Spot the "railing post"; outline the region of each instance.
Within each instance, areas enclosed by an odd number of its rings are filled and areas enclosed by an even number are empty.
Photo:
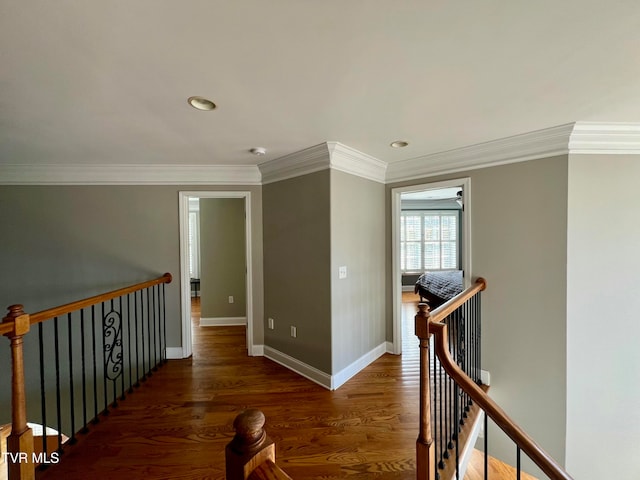
[[[432,435],[431,415],[430,369],[429,340],[430,335],[429,328],[430,317],[429,314],[429,307],[425,302],[418,305],[419,311],[415,318],[415,334],[419,338],[420,356],[420,401],[419,435],[416,444],[416,466],[417,480],[435,480],[436,467],[435,460],[435,446]]]
[[[33,462],[33,452],[34,448],[32,431],[27,425],[26,399],[23,351],[23,336],[30,330],[30,320],[29,315],[24,313],[22,305],[11,305],[7,316],[3,319],[3,323],[13,323],[13,330],[5,334],[10,339],[12,360],[12,428],[11,433],[7,439],[8,465],[9,480],[30,480],[35,478],[35,466]]]
[[[253,471],[264,462],[268,460],[275,462],[275,444],[266,434],[263,428],[265,421],[265,416],[261,411],[254,409],[248,409],[238,415],[235,419],[233,424],[236,434],[225,450],[226,470],[226,480],[246,480]]]

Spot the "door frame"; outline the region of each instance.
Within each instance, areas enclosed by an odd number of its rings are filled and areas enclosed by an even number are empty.
[[[392,276],[393,354],[402,354],[402,277],[400,267],[400,232],[401,198],[402,193],[414,192],[462,186],[463,193],[462,228],[462,268],[464,272],[464,289],[471,284],[472,265],[471,260],[471,181],[469,177],[393,188],[391,192],[392,218]]]
[[[189,206],[189,198],[207,199],[212,198],[244,198],[245,214],[245,238],[246,292],[246,315],[247,319],[246,332],[246,342],[248,354],[253,355],[254,346],[253,341],[253,294],[252,290],[253,280],[252,268],[251,207],[251,191],[179,191],[180,261],[181,322],[182,326],[182,354],[184,359],[192,356],[191,296],[191,290],[189,270],[189,245],[188,240],[189,230],[188,226]]]

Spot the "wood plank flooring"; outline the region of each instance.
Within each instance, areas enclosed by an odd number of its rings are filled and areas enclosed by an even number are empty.
[[[245,408],[259,408],[266,414],[266,431],[276,443],[277,462],[293,479],[377,479],[400,480],[415,480],[415,444],[418,426],[419,371],[417,341],[413,335],[413,317],[417,308],[410,298],[404,306],[406,321],[410,322],[403,356],[385,354],[336,391],[331,392],[263,357],[246,356],[245,327],[199,327],[195,317],[192,359],[170,361],[124,401],[107,418],[81,437],[79,443],[66,449],[61,462],[38,474],[43,479],[107,479],[118,478],[141,479],[224,479],[224,448],[233,435],[232,421]]]

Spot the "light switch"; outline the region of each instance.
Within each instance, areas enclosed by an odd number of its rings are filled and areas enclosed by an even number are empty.
[[[340,266],[339,269],[339,279],[343,279],[347,278],[347,266]]]

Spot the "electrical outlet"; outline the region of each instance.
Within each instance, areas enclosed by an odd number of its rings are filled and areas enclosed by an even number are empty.
[[[268,328],[272,330],[275,328],[274,325],[274,319],[272,318],[268,318]]]
[[[297,336],[297,328],[294,326],[292,326],[290,327],[291,337],[296,338]]]
[[[229,296],[228,299],[229,304],[233,304],[234,302],[234,298],[233,296]]]

